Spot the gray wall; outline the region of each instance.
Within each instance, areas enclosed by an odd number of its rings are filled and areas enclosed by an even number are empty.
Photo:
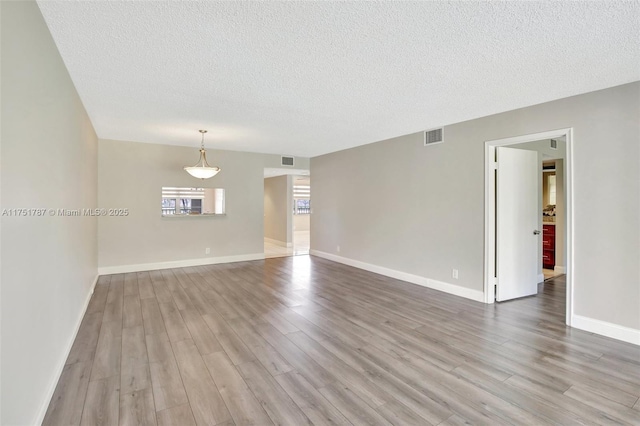
[[[183,170],[183,166],[195,164],[198,158],[198,146],[193,148],[110,140],[99,140],[99,180],[98,184],[99,204],[101,208],[128,208],[130,213],[128,217],[100,217],[99,222],[99,267],[103,268],[232,256],[263,254],[263,213],[264,167],[277,167],[281,157],[274,155],[207,149],[207,156],[210,164],[221,167],[222,171],[214,177],[203,181],[192,177]],[[226,189],[226,216],[210,217],[162,218],[160,208],[162,186],[199,187],[217,187]],[[210,254],[205,254],[205,248],[210,248]],[[296,158],[298,167],[303,161]]]
[[[4,425],[37,424],[41,419],[66,358],[97,274],[97,219],[89,217],[59,217],[46,215],[41,217],[1,217],[2,266],[1,333],[2,342],[1,357],[2,416],[0,422]],[[1,2],[1,83],[2,87],[1,172],[2,209],[23,208],[95,208],[97,204],[97,138],[47,27],[35,2]]]
[[[640,330],[640,270],[638,263],[640,254],[640,82],[629,84],[452,125],[445,127],[445,143],[424,148],[421,132],[314,158],[311,162],[314,204],[311,226],[312,249],[337,255],[336,246],[341,245],[340,256],[481,291],[483,287],[484,231],[484,141],[570,127],[574,127],[574,283],[574,314]],[[458,281],[451,278],[451,268],[460,269]]]
[[[277,241],[285,245],[290,245],[292,242],[292,210],[293,206],[292,181],[292,176],[287,175],[264,179],[264,237]]]

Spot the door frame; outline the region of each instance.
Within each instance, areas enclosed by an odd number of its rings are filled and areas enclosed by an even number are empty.
[[[496,211],[495,207],[496,193],[495,168],[495,148],[501,146],[515,145],[535,141],[565,137],[566,143],[565,175],[566,217],[565,229],[566,237],[565,257],[566,267],[566,324],[570,326],[573,315],[573,297],[574,293],[573,270],[574,236],[573,225],[574,221],[573,178],[573,128],[565,128],[537,133],[486,141],[485,146],[485,229],[485,247],[484,254],[485,268],[483,293],[484,291],[484,302],[490,304],[495,302],[495,287],[496,283],[495,276],[495,233]]]

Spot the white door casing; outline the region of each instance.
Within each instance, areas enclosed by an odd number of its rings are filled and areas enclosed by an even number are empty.
[[[549,139],[565,138],[566,144],[566,151],[564,181],[566,208],[565,214],[566,220],[565,232],[566,300],[566,314],[565,321],[566,325],[571,326],[574,318],[574,276],[573,272],[574,258],[574,211],[573,206],[574,202],[573,189],[573,150],[574,140],[572,127],[556,129],[485,141],[485,231],[484,236],[485,240],[484,261],[484,303],[495,303],[496,297],[496,223],[496,186],[495,176],[497,172],[496,167],[496,148],[503,146],[511,146],[531,142]]]

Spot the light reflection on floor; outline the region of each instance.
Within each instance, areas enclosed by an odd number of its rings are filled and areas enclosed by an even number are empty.
[[[310,231],[295,231],[293,239],[293,247],[283,247],[272,243],[265,240],[264,245],[264,250],[265,258],[282,257],[290,256],[307,255],[309,254],[310,240]]]
[[[311,260],[310,256],[306,255],[301,255],[299,256],[293,256],[292,261],[294,274],[297,286],[303,288],[309,288],[311,280]]]

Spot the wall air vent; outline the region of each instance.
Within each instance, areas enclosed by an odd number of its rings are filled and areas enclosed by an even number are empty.
[[[550,148],[553,149],[557,149],[557,140],[551,139],[550,142]]]
[[[286,166],[294,166],[294,157],[282,156],[281,159],[281,165]]]
[[[444,142],[443,135],[443,128],[438,128],[436,129],[428,130],[424,132],[424,144],[425,146]]]

